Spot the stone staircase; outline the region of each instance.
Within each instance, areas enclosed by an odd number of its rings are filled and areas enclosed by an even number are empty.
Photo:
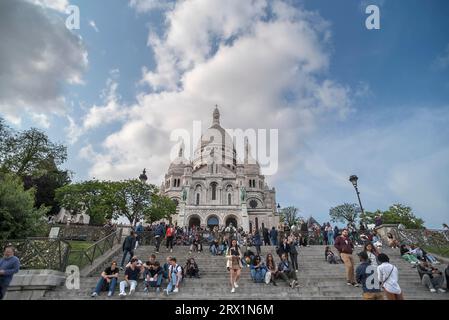
[[[277,286],[255,283],[251,280],[249,268],[243,268],[241,279],[235,293],[231,293],[229,282],[229,275],[225,267],[225,258],[221,256],[212,256],[207,249],[202,253],[189,254],[188,247],[175,247],[172,253],[167,252],[165,248],[161,248],[161,253],[157,255],[157,260],[164,264],[166,256],[173,255],[183,266],[188,257],[194,257],[200,267],[201,279],[184,279],[179,293],[169,295],[157,294],[153,291],[149,294],[143,292],[143,281],[139,282],[137,289],[133,296],[118,297],[118,284],[114,296],[109,298],[104,291],[99,297],[91,298],[90,295],[98,279],[99,274],[89,277],[81,277],[80,290],[68,290],[64,286],[47,292],[42,299],[54,300],[58,299],[77,300],[84,299],[120,299],[124,300],[137,299],[165,300],[169,299],[184,300],[209,300],[232,299],[255,300],[259,299],[270,300],[302,299],[306,300],[315,299],[361,299],[362,289],[346,285],[344,264],[331,265],[324,261],[324,246],[311,246],[299,249],[299,271],[297,275],[301,287],[292,289],[284,282],[279,280]],[[449,299],[449,293],[431,293],[421,285],[417,271],[400,258],[398,250],[386,248],[381,250],[390,257],[391,262],[399,268],[399,282],[406,299],[424,300],[431,299]],[[154,253],[154,246],[144,246],[138,248],[135,253],[141,260],[146,261],[150,254]],[[279,261],[273,246],[264,246],[261,251],[263,256],[270,252],[275,258],[275,262]],[[121,255],[114,257],[116,261],[121,262]],[[358,258],[354,253],[354,258],[358,263]],[[123,280],[123,271],[119,279]],[[441,265],[442,269],[447,265]],[[166,288],[166,282],[162,286]]]

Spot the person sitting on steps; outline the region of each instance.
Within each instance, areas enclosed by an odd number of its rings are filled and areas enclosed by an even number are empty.
[[[117,267],[117,263],[116,261],[112,261],[111,266],[108,267],[103,271],[94,291],[91,296],[94,297],[98,296],[103,289],[107,290],[108,292],[108,297],[110,297],[114,294],[115,288],[117,281],[119,272],[119,268]]]
[[[194,258],[191,258],[187,260],[184,270],[185,269],[186,276],[187,276],[190,278],[194,277],[195,278],[200,278],[199,269],[199,268]]]
[[[324,252],[325,259],[328,263],[332,264],[336,264],[340,263],[340,259],[336,256],[330,248],[331,247],[327,246],[325,248],[325,254]]]
[[[273,283],[274,286],[277,286],[276,282],[277,274],[278,274],[277,267],[274,261],[274,259],[271,253],[270,253],[266,255],[266,260],[267,274],[269,271],[270,275],[270,282]],[[269,283],[268,281],[267,285]]]
[[[250,266],[250,271],[252,280],[256,283],[261,283],[265,281],[265,275],[267,271],[265,265],[262,261],[261,257],[258,255],[256,255],[253,260]]]
[[[400,254],[402,258],[406,261],[410,263],[415,267],[419,262],[418,258],[413,254],[410,252],[410,248],[405,244],[402,244],[400,247]]]
[[[126,268],[125,273],[125,280],[121,281],[120,284],[120,296],[126,296],[126,295],[125,291],[126,287],[130,287],[129,294],[130,295],[132,295],[135,291],[137,286],[137,282],[140,274],[141,273],[141,269],[137,267],[137,264],[138,260],[134,258],[130,260],[130,266]]]
[[[283,253],[281,256],[281,261],[278,266],[278,277],[286,282],[288,282],[290,287],[292,288],[297,287],[299,287],[296,274],[287,258],[287,254]]]
[[[447,291],[443,289],[445,278],[442,272],[435,268],[429,265],[429,263],[424,259],[417,265],[417,270],[421,279],[421,283],[429,289],[433,293],[437,292],[437,290],[444,294]]]
[[[152,288],[156,287],[156,293],[159,293],[163,278],[163,270],[158,261],[155,261],[150,264],[149,264],[147,270],[146,268],[144,276],[145,282],[145,287],[144,291],[149,293],[149,289]]]

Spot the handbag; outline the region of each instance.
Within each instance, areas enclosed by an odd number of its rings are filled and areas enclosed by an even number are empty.
[[[271,272],[269,271],[267,271],[265,275],[265,283],[268,284],[270,283],[271,279]]]

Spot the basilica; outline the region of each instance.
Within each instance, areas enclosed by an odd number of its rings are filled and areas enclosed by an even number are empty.
[[[261,172],[259,163],[251,156],[249,143],[246,139],[243,158],[237,154],[234,140],[220,124],[220,113],[217,106],[213,112],[211,126],[203,134],[195,149],[192,159],[185,159],[183,146],[180,147],[178,157],[172,161],[161,187],[161,193],[174,200],[177,205],[177,211],[173,221],[179,226],[200,226],[204,227],[227,226],[231,223],[238,228],[242,228],[246,231],[250,231],[264,227],[270,228],[279,224],[279,217],[276,206],[275,189],[268,186]]]

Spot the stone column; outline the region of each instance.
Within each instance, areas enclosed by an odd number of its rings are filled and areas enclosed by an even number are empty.
[[[246,202],[241,204],[242,220],[242,227],[245,232],[249,232],[249,217],[248,215]]]
[[[178,226],[183,228],[185,225],[185,212],[186,202],[184,201],[182,201],[179,206],[179,211],[177,223]]]

